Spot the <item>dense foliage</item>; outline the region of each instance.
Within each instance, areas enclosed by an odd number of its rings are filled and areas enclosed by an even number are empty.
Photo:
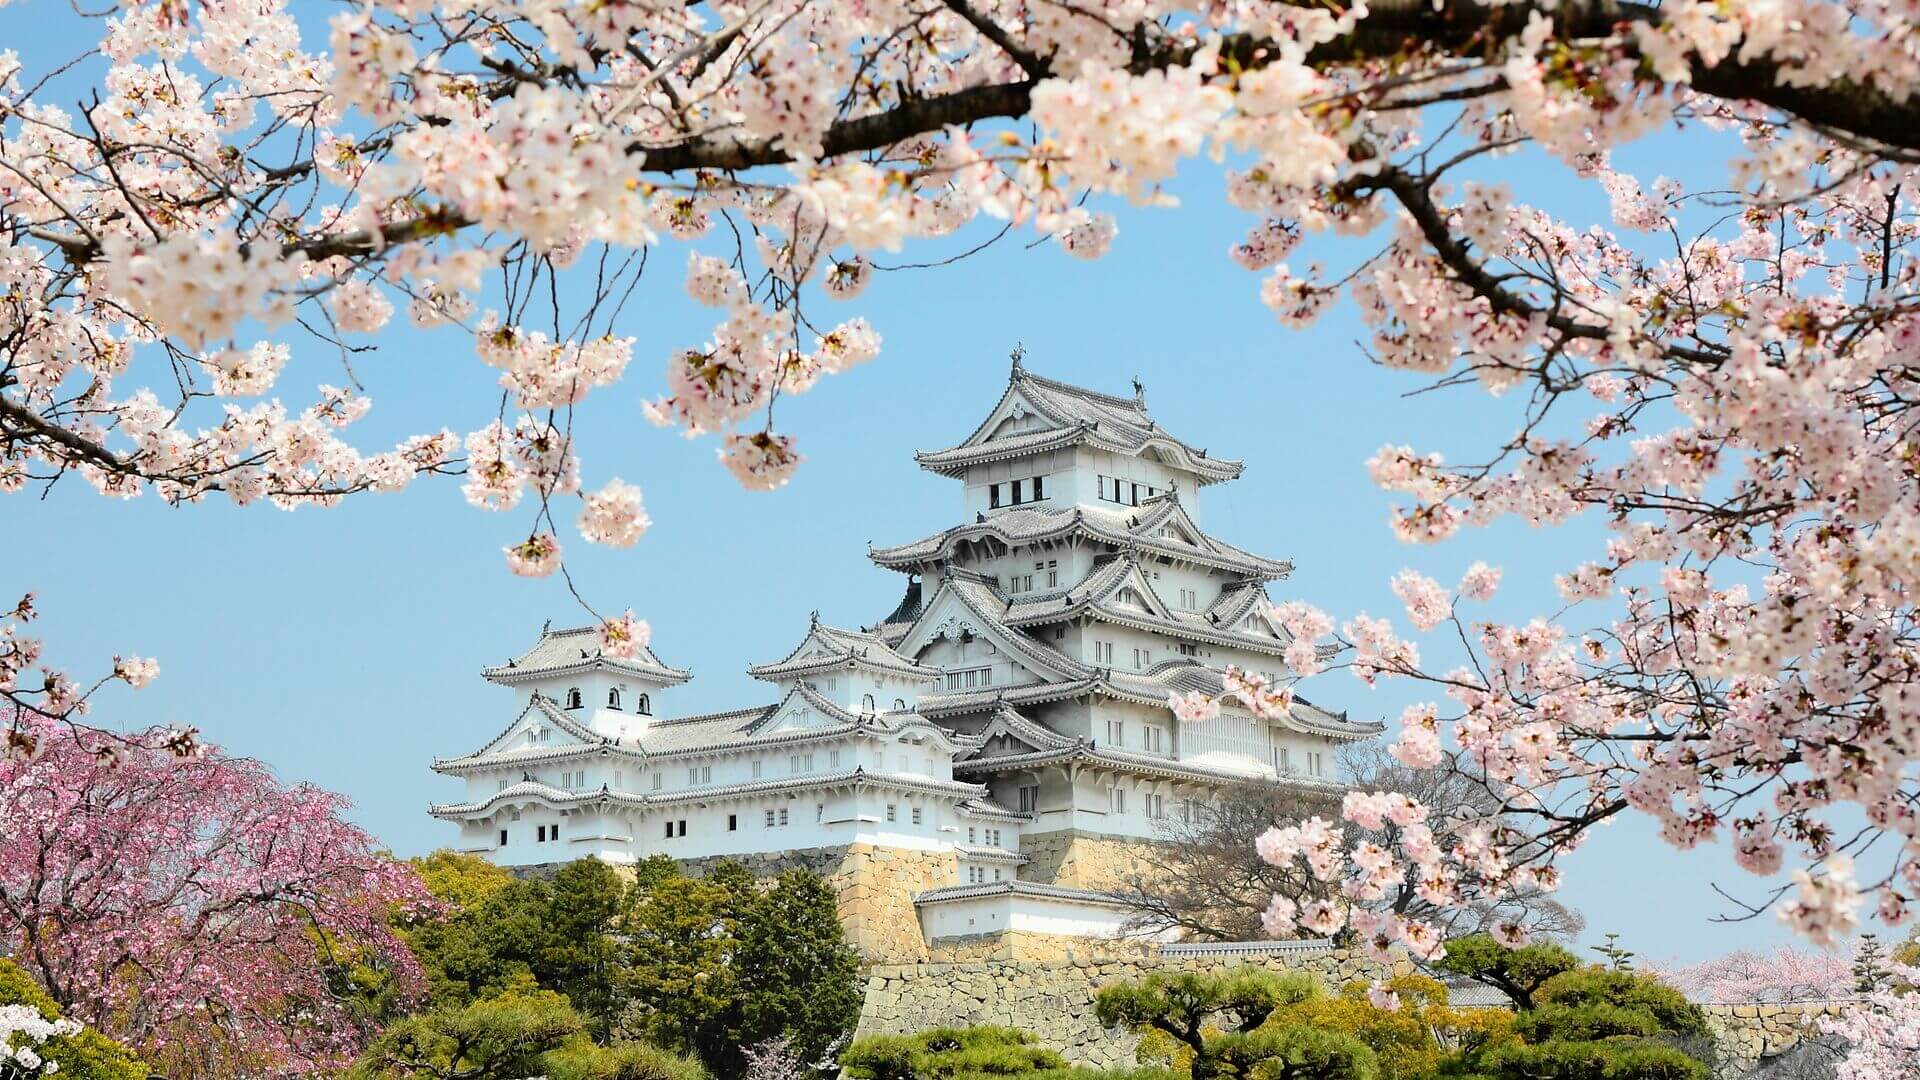
[[[637,866],[632,882],[596,859],[563,865],[549,880],[512,878],[478,859],[443,853],[422,861],[423,878],[442,900],[457,905],[445,919],[424,921],[405,930],[438,1007],[460,1007],[528,984],[563,995],[593,1038],[650,1042],[693,1055],[719,1075],[735,1075],[744,1065],[743,1048],[784,1037],[801,1062],[825,1061],[851,1030],[861,1002],[856,953],[845,943],[832,888],[816,874],[794,870],[761,884],[737,864],[723,861],[704,877],[684,876],[670,858],[654,858]]]
[[[1581,963],[1558,946],[1536,944],[1510,950],[1483,936],[1450,944],[1443,968],[1508,992],[1516,1011],[1511,1029],[1520,1038],[1468,1049],[1440,1070],[1443,1074],[1483,1076],[1491,1080],[1706,1080],[1713,1046],[1703,1013],[1677,990],[1646,973]]]
[[[400,1019],[383,1032],[348,1074],[346,1080],[520,1080],[541,1075],[554,1080],[706,1080],[707,1073],[698,1064],[645,1044],[598,1045],[586,1037],[585,1025],[562,994],[520,986],[459,1005],[447,1005]]]
[[[1192,1080],[1278,1075],[1293,1080],[1374,1080],[1380,1074],[1375,1052],[1353,1034],[1302,1025],[1268,1025],[1268,1021],[1281,1011],[1318,998],[1323,992],[1312,976],[1302,973],[1279,974],[1248,965],[1209,973],[1156,973],[1138,981],[1104,986],[1096,996],[1096,1013],[1104,1024],[1161,1033],[1179,1045]]]
[[[1005,1076],[1017,1080],[1173,1080],[1175,1073],[1154,1069],[1103,1071],[1067,1066],[1059,1052],[1038,1045],[1031,1033],[1009,1028],[985,1025],[965,1028],[939,1028],[908,1035],[871,1036],[857,1041],[840,1057],[846,1076],[854,1080],[990,1080]]]
[[[126,1044],[166,1076],[189,1077],[322,1070],[346,1063],[373,1033],[352,992],[335,977],[346,964],[377,972],[399,1001],[413,996],[420,982],[412,958],[388,924],[393,912],[423,914],[432,904],[412,869],[387,857],[368,834],[344,820],[345,800],[307,785],[282,785],[263,764],[206,750],[184,761],[162,745],[161,735],[117,736],[29,717],[20,722],[36,744],[33,757],[0,757],[0,946],[67,1015]]]

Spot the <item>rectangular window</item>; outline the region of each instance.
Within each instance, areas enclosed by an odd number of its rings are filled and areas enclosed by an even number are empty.
[[[1142,731],[1142,748],[1150,752],[1161,753],[1165,751],[1165,734],[1164,729],[1157,726],[1145,726]]]
[[[692,785],[699,783],[699,771],[698,767],[689,767],[689,784]]]
[[[1023,577],[1023,591],[1033,591],[1033,576],[1030,574]]]
[[[751,777],[757,779],[761,777],[763,764],[761,760],[754,760],[751,764]]]
[[[663,777],[661,772],[656,771],[652,774],[651,783],[652,789],[657,791],[662,788]]]
[[[536,842],[545,842],[547,838],[545,825],[537,826],[536,833]]]
[[[685,837],[687,833],[687,822],[684,818],[677,822],[677,835],[681,837]]]
[[[1276,757],[1275,762],[1276,769],[1281,772],[1291,772],[1290,759],[1290,751],[1286,748],[1282,747],[1275,750]]]
[[[989,484],[990,508],[998,508],[1001,504],[1000,484]]]
[[[832,750],[829,754],[829,761],[830,767],[838,768],[841,759],[839,750]]]
[[[1131,505],[1138,506],[1140,501],[1141,493],[1141,486],[1137,483],[1131,483]]]
[[[810,771],[814,769],[815,765],[815,755],[810,752],[803,756],[803,766],[805,770]]]
[[[1124,722],[1119,720],[1107,720],[1106,725],[1106,736],[1108,744],[1114,746],[1124,746]]]
[[[1001,843],[1001,832],[998,828],[988,830],[988,841],[991,846],[999,847]]]
[[[885,820],[889,822],[893,822],[897,820],[897,810],[895,804],[888,804],[885,809]]]
[[[1057,627],[1056,626],[1055,635],[1056,640],[1064,640],[1066,636],[1066,627],[1062,625]]]
[[[1156,792],[1146,797],[1147,811],[1150,817],[1157,820],[1164,818],[1164,797]]]
[[[701,766],[701,782],[704,784],[711,783],[712,777],[712,770],[711,766]]]
[[[1151,654],[1150,649],[1136,648],[1133,651],[1133,665],[1136,670],[1144,670],[1151,664]]]
[[[727,831],[732,832],[737,830],[737,815],[729,813],[728,818]]]
[[[816,804],[816,823],[821,823],[824,819],[824,804]]]
[[[497,782],[497,791],[504,791],[509,785],[510,781],[506,779],[502,779]]]
[[[781,808],[778,812],[778,824],[785,827],[788,823],[788,817],[789,811],[785,808]]]
[[[1013,480],[1011,486],[1011,500],[1014,505],[1018,505],[1024,501],[1024,482],[1020,480]]]
[[[1032,494],[1035,501],[1041,500],[1045,498],[1044,491],[1044,476],[1037,476],[1033,478]]]
[[[1177,646],[1179,654],[1187,656],[1197,656],[1199,651],[1196,645],[1182,643]]]
[[[499,837],[498,844],[502,847],[506,846],[508,842],[508,831],[502,828],[499,832]]]
[[[1095,663],[1111,665],[1113,661],[1113,646],[1111,642],[1095,642]]]
[[[915,825],[921,825],[923,822],[923,812],[921,807],[913,807],[910,814],[911,818],[911,823]]]
[[[1029,785],[1018,788],[1018,809],[1022,812],[1032,812],[1037,809],[1038,797],[1040,790],[1037,785]]]
[[[1124,814],[1126,810],[1126,793],[1124,788],[1116,787],[1111,790],[1111,811],[1117,814]]]
[[[670,820],[664,822],[665,830],[664,834],[666,839],[672,839],[674,836],[674,823]]]
[[[765,811],[765,826],[770,828],[775,826],[776,820],[775,810],[769,809]]]
[[[799,754],[789,756],[789,773],[799,773],[801,770]]]
[[[1046,575],[1046,581],[1048,588],[1057,588],[1058,584],[1058,570],[1049,570]]]
[[[968,832],[968,842],[970,845],[976,843],[976,827],[969,827]]]

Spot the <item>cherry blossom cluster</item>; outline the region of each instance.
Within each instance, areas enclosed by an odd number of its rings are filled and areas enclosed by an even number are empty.
[[[430,913],[434,903],[411,868],[388,858],[369,835],[343,821],[344,799],[305,785],[282,787],[262,764],[209,752],[185,759],[172,752],[168,731],[123,738],[29,714],[14,721],[29,731],[39,751],[31,758],[0,761],[0,935],[20,946],[12,956],[52,993],[67,1015],[125,1042],[161,1069],[192,1056],[201,1068],[255,1075],[288,1075],[343,1067],[372,1033],[336,991],[347,963],[384,973],[401,999],[417,997],[425,982],[390,920]]]
[[[1847,1048],[1835,1074],[1838,1080],[1909,1080],[1920,1073],[1920,995],[1913,991],[1920,983],[1920,967],[1893,965],[1883,985],[1840,1016],[1821,1019],[1821,1032],[1844,1039]]]
[[[1264,280],[1247,288],[1290,327],[1351,301],[1367,324],[1366,352],[1384,366],[1505,395],[1521,421],[1477,462],[1394,444],[1369,463],[1375,481],[1404,497],[1392,526],[1404,540],[1429,543],[1508,516],[1539,526],[1604,516],[1610,541],[1561,568],[1562,610],[1533,620],[1466,627],[1452,603],[1491,595],[1499,571],[1478,566],[1453,593],[1412,575],[1395,584],[1416,633],[1445,631],[1475,655],[1431,672],[1418,642],[1377,616],[1334,621],[1305,607],[1281,608],[1292,677],[1340,662],[1362,680],[1416,679],[1445,699],[1411,713],[1395,753],[1408,766],[1469,769],[1537,827],[1453,821],[1431,829],[1438,861],[1411,824],[1333,876],[1358,896],[1396,867],[1432,876],[1433,896],[1550,886],[1554,858],[1615,813],[1647,812],[1676,846],[1726,842],[1749,871],[1801,870],[1780,911],[1814,937],[1844,932],[1863,903],[1896,922],[1919,887],[1920,639],[1910,599],[1920,574],[1920,457],[1908,418],[1916,388],[1920,34],[1905,6],[1792,0],[1774,3],[1297,5],[1276,0],[817,4],[570,5],[520,0],[358,0],[311,43],[286,4],[133,0],[107,20],[97,58],[0,58],[0,492],[20,492],[71,471],[108,496],[312,507],[457,472],[473,505],[526,516],[503,547],[511,571],[539,576],[565,569],[555,502],[578,498],[587,541],[631,545],[646,525],[632,470],[578,461],[574,425],[619,409],[635,351],[661,379],[644,415],[715,443],[723,468],[751,489],[779,488],[803,460],[797,437],[771,427],[775,402],[876,357],[882,334],[859,316],[817,318],[821,302],[858,299],[890,253],[991,223],[1032,228],[1074,257],[1096,257],[1121,240],[1111,203],[1170,207],[1167,184],[1201,154],[1226,163],[1225,199],[1253,220],[1225,254]],[[377,449],[350,442],[401,309],[417,329],[467,336],[500,405]],[[718,318],[701,343],[648,340],[628,301],[659,246],[686,247],[686,293]],[[1674,130],[1724,151],[1726,177],[1709,195],[1624,169],[1613,151],[1629,139]],[[1550,155],[1596,193],[1604,221],[1560,217],[1494,178],[1514,152]],[[1298,251],[1323,233],[1376,238],[1371,256],[1330,271]],[[1284,709],[1289,688],[1234,674],[1224,696],[1253,711]],[[1422,948],[1429,931],[1401,920],[1368,929]],[[1864,813],[1870,834],[1843,837],[1832,814]],[[637,622],[604,619],[608,641],[633,640]],[[50,681],[43,692],[60,712],[79,692]],[[1192,720],[1221,703],[1188,696],[1175,704]],[[1300,908],[1317,925],[1347,916]]]

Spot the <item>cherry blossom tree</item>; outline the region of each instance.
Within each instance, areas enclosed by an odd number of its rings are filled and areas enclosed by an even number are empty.
[[[186,758],[137,739],[109,739],[89,730],[34,717],[17,724],[34,737],[35,755],[0,760],[0,947],[41,984],[66,1015],[126,1042],[170,1076],[281,1075],[344,1064],[370,1035],[330,985],[329,975],[353,968],[381,973],[405,990],[420,982],[411,955],[388,927],[394,913],[426,910],[432,903],[411,868],[386,858],[366,834],[342,821],[343,799],[308,786],[283,787],[260,763],[203,752]]]
[[[1311,821],[1264,848],[1361,897],[1411,873],[1439,904],[1554,887],[1558,860],[1594,827],[1632,809],[1654,816],[1674,845],[1728,844],[1755,874],[1798,873],[1779,910],[1818,943],[1848,931],[1867,897],[1894,923],[1919,885],[1913,584],[1920,571],[1920,456],[1908,422],[1920,325],[1913,301],[1920,40],[1908,7],[1879,0],[1451,2],[928,0],[564,4],[558,0],[383,0],[351,4],[310,42],[285,1],[151,0],[114,9],[92,67],[44,57],[0,59],[0,486],[18,491],[72,474],[108,496],[319,506],[453,472],[476,507],[519,514],[505,554],[514,573],[555,573],[572,499],[584,540],[631,545],[647,525],[640,492],[617,462],[580,462],[574,424],[628,420],[608,394],[640,347],[666,368],[651,420],[716,442],[724,466],[750,488],[779,486],[801,459],[796,438],[771,426],[775,401],[878,354],[881,328],[821,311],[858,295],[891,251],[973,226],[1030,227],[1082,258],[1116,242],[1115,202],[1154,205],[1184,160],[1208,152],[1227,164],[1226,197],[1252,224],[1231,251],[1283,325],[1305,324],[1343,296],[1366,316],[1374,361],[1508,397],[1518,433],[1457,464],[1410,444],[1381,450],[1373,477],[1408,499],[1393,527],[1420,543],[1510,515],[1537,524],[1603,518],[1614,536],[1560,579],[1567,607],[1518,624],[1476,623],[1457,606],[1491,594],[1499,571],[1480,567],[1453,591],[1413,574],[1396,582],[1413,626],[1465,651],[1432,667],[1389,619],[1285,608],[1295,676],[1322,669],[1328,644],[1361,679],[1423,682],[1436,700],[1408,711],[1396,750],[1410,767],[1463,761],[1500,804],[1479,823],[1412,829],[1424,807],[1355,802],[1347,811],[1401,830],[1349,848]],[[502,388],[498,411],[373,448],[349,441],[379,371],[376,335],[403,310],[412,324],[467,336]],[[716,311],[706,342],[640,342],[625,299],[656,251],[677,244],[690,298]],[[1607,221],[1561,219],[1491,178],[1506,156],[1554,157],[1607,199]],[[1726,181],[1701,190],[1620,170],[1612,151],[1632,138],[1677,132],[1725,154]],[[1372,255],[1323,273],[1294,252],[1318,233],[1373,237]],[[1392,918],[1370,935],[1431,953],[1441,937],[1425,921]],[[1232,692],[1258,712],[1284,707],[1289,690],[1244,677]],[[646,638],[629,612],[605,619],[609,650]],[[1338,905],[1310,913],[1318,933],[1348,920]],[[1199,721],[1220,702],[1187,699],[1180,711]]]
[[[1920,1077],[1920,996],[1911,989],[1920,985],[1920,968],[1895,966],[1890,984],[1872,993],[1861,1005],[1839,1016],[1822,1020],[1822,1033],[1844,1039],[1847,1047],[1836,1072],[1837,1080],[1913,1080]]]
[[[1693,1000],[1727,1002],[1777,1002],[1818,1001],[1852,997],[1857,975],[1849,958],[1832,952],[1780,947],[1767,951],[1739,950],[1698,964],[1653,970],[1662,980],[1687,993]]]

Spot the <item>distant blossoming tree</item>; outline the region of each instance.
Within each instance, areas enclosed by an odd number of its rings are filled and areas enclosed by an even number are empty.
[[[1777,1002],[1818,1001],[1852,996],[1858,975],[1852,962],[1844,955],[1823,951],[1778,947],[1768,951],[1739,950],[1698,964],[1683,967],[1654,969],[1659,978],[1699,1001],[1736,1002]]]
[[[1397,582],[1414,629],[1443,631],[1473,655],[1433,671],[1388,619],[1284,608],[1296,676],[1321,668],[1320,644],[1345,644],[1356,675],[1425,681],[1437,700],[1408,712],[1397,750],[1411,767],[1463,759],[1502,805],[1485,819],[1416,829],[1421,808],[1366,799],[1347,810],[1398,831],[1346,845],[1341,828],[1307,823],[1263,848],[1361,899],[1411,877],[1438,906],[1555,886],[1559,855],[1628,809],[1652,815],[1674,845],[1728,844],[1747,870],[1799,874],[1780,910],[1816,942],[1845,933],[1868,898],[1895,923],[1920,884],[1918,647],[1911,600],[1920,572],[1920,443],[1913,434],[1920,313],[1914,302],[1920,35],[1906,5],[1829,0],[1287,3],[1282,0],[929,0],[570,4],[554,0],[362,0],[311,41],[285,0],[130,0],[113,11],[92,65],[0,53],[0,488],[72,473],[109,496],[321,506],[456,471],[475,506],[521,514],[506,559],[517,574],[560,569],[565,518],[590,542],[630,545],[646,526],[639,488],[575,453],[575,423],[626,423],[615,385],[649,320],[624,310],[636,277],[678,243],[690,298],[716,311],[707,341],[644,343],[665,369],[653,421],[717,439],[725,467],[751,488],[781,485],[801,457],[792,435],[771,428],[773,402],[878,354],[879,330],[821,305],[858,296],[888,251],[950,235],[980,218],[1033,227],[1076,257],[1098,257],[1117,237],[1109,196],[1152,205],[1185,159],[1211,152],[1229,163],[1225,196],[1252,224],[1232,252],[1284,326],[1308,323],[1344,293],[1367,319],[1376,362],[1508,395],[1518,431],[1461,465],[1410,444],[1386,447],[1371,462],[1376,481],[1407,496],[1394,528],[1424,542],[1508,515],[1538,524],[1604,517],[1614,536],[1560,579],[1567,610],[1512,624],[1476,624],[1455,605],[1491,594],[1498,571],[1480,567],[1454,590],[1412,574]],[[377,449],[347,441],[381,365],[366,349],[401,312],[412,324],[464,335],[503,389],[495,416],[458,418]],[[1520,148],[1556,158],[1610,206],[1604,220],[1560,216],[1489,176]],[[1679,132],[1729,163],[1726,178],[1693,188],[1617,169],[1612,150],[1633,138]],[[1293,252],[1322,232],[1375,237],[1372,256],[1322,273]],[[1431,923],[1395,916],[1368,936],[1438,950]],[[1231,695],[1262,714],[1284,707],[1289,690],[1243,677]],[[1344,926],[1348,909],[1316,905],[1295,913],[1316,933]],[[645,638],[631,615],[607,619],[610,650]],[[1180,713],[1201,720],[1221,702],[1184,698]],[[1834,810],[1863,816],[1869,828],[1839,833]]]
[[[411,956],[387,926],[390,915],[431,903],[412,868],[384,857],[365,833],[341,820],[342,799],[309,786],[283,787],[259,763],[204,753],[186,759],[137,739],[106,739],[87,730],[32,719],[21,723],[36,739],[32,758],[0,759],[0,946],[54,998],[68,1019],[96,1027],[132,1046],[169,1076],[274,1075],[342,1065],[370,1034],[350,1015],[328,978],[348,965],[383,971],[403,988],[419,983]]]

